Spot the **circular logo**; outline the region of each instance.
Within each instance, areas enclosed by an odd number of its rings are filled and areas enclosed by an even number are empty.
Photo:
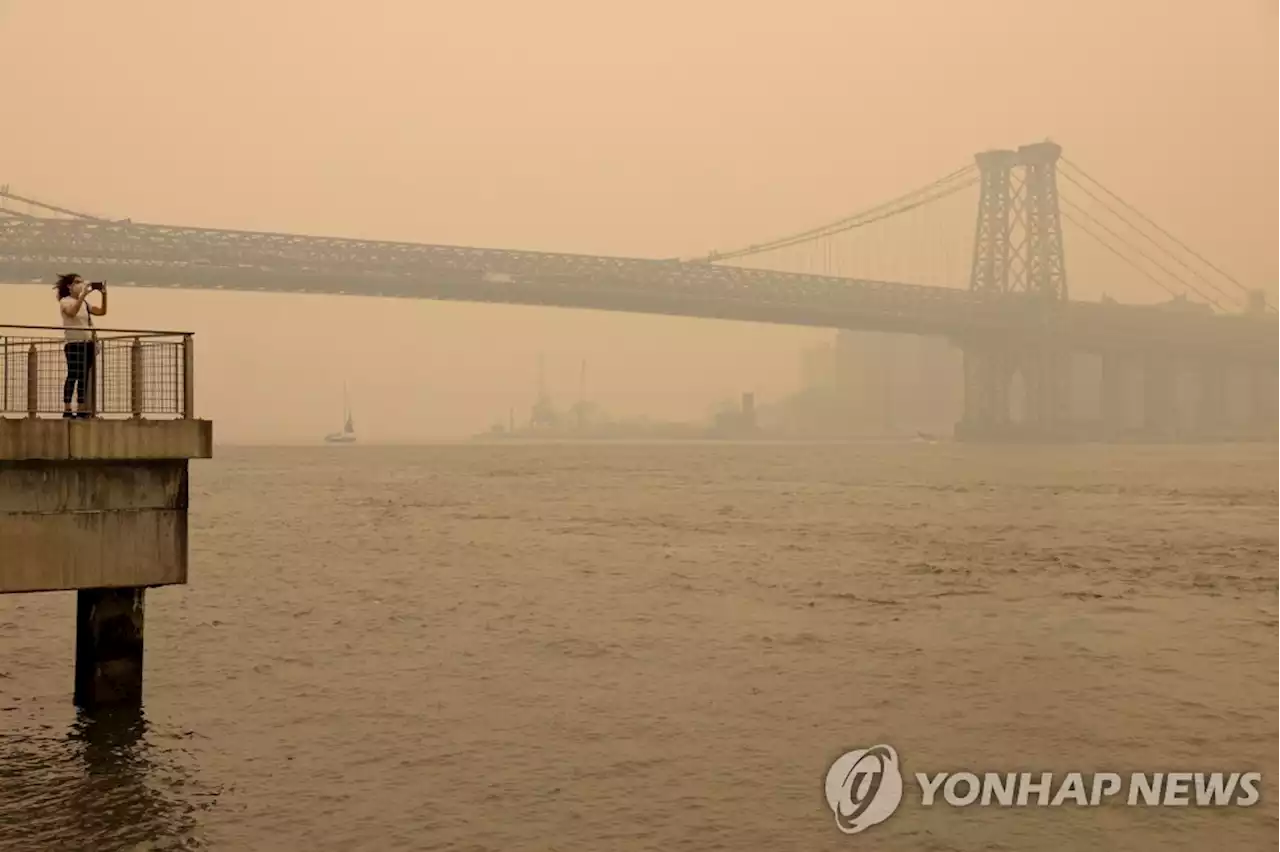
[[[896,751],[890,746],[881,744],[865,749],[852,750],[840,756],[828,770],[825,785],[826,799],[835,816],[837,827],[845,834],[855,834],[884,821],[895,812],[902,800],[903,784]]]

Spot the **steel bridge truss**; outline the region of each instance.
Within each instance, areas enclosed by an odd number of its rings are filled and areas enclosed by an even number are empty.
[[[973,328],[1012,328],[1022,323],[1017,303],[958,290],[890,282],[764,271],[701,263],[370,241],[92,220],[0,215],[0,275],[9,280],[44,279],[62,270],[140,285],[424,298],[601,309],[805,325],[942,334]]]

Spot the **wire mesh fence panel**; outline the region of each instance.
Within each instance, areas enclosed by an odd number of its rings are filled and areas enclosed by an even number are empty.
[[[27,355],[25,350],[13,346],[7,337],[0,336],[0,412],[7,412],[12,407],[26,407],[25,387],[27,364]]]
[[[130,369],[130,341],[104,340],[99,342],[93,367],[95,392],[94,407],[98,414],[131,414],[132,393]]]
[[[141,343],[132,363],[136,364],[138,371],[136,386],[140,391],[142,403],[141,414],[162,414],[181,415],[184,410],[184,346],[181,342],[155,341]]]
[[[65,340],[62,329],[53,327],[8,327],[0,326],[0,416],[62,416],[68,412],[84,417],[191,417],[187,404],[191,372],[189,368],[190,336],[179,333],[98,331],[91,339]]]

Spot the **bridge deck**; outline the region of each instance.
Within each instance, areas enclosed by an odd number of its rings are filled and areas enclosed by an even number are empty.
[[[998,334],[1034,342],[1052,333],[1076,349],[1158,349],[1275,362],[1278,340],[1276,318],[1181,313],[1149,308],[1075,302],[1046,306],[1021,298],[902,283],[765,271],[702,263],[373,241],[79,219],[72,220],[0,215],[0,278],[11,280],[45,279],[64,269],[136,285],[419,298],[597,309],[851,329],[971,337]]]

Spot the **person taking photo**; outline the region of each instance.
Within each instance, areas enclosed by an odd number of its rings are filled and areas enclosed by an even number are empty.
[[[78,274],[60,275],[55,286],[65,337],[64,349],[67,367],[67,373],[63,388],[64,418],[87,418],[91,416],[87,402],[88,390],[92,382],[95,363],[95,346],[92,317],[107,315],[108,301],[105,282],[95,282],[87,285]],[[101,304],[96,306],[88,301],[89,295],[95,290],[101,293]],[[76,411],[72,412],[71,401],[74,393],[77,401]]]

